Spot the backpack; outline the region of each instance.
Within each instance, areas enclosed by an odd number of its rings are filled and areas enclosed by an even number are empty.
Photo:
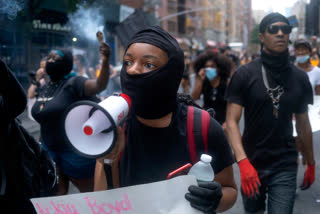
[[[200,157],[202,153],[208,153],[208,135],[209,131],[210,117],[214,118],[216,112],[212,108],[205,110],[200,107],[192,98],[190,95],[178,93],[177,96],[178,102],[186,104],[188,106],[187,121],[187,138],[188,146],[190,157],[192,164],[194,164],[199,161],[199,157]]]
[[[27,131],[16,118],[9,126],[9,134],[12,142],[17,142],[17,154],[18,162],[22,165],[18,166],[23,184],[22,185],[24,198],[31,199],[29,198],[40,197],[53,196],[55,193],[57,185],[57,179],[55,166],[53,161],[49,155],[37,141]]]

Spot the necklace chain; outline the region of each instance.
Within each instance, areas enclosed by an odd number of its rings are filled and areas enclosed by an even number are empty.
[[[267,92],[269,96],[270,97],[274,108],[273,113],[276,119],[278,118],[278,112],[280,109],[280,99],[284,91],[283,87],[279,85],[274,88],[271,88],[269,85],[268,79],[267,78],[266,71],[263,65],[262,66],[262,75],[264,84],[267,90]],[[276,93],[276,97],[275,95]]]

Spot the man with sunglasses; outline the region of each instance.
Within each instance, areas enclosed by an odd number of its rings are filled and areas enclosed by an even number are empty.
[[[313,103],[312,89],[306,74],[289,62],[289,56],[288,47],[291,30],[288,19],[279,13],[271,13],[263,18],[260,25],[261,58],[256,59],[249,63],[238,68],[232,78],[226,93],[227,105],[227,114],[226,119],[227,127],[226,131],[232,146],[240,171],[242,195],[245,213],[263,213],[266,209],[266,198],[268,198],[267,209],[269,214],[291,214],[293,211],[296,189],[297,165],[297,150],[293,135],[292,116],[295,112],[297,133],[302,140],[308,164],[305,174],[303,189],[309,188],[315,179],[315,163],[313,155],[312,134],[307,112],[308,104]],[[243,135],[241,136],[238,124],[244,107],[245,126]]]

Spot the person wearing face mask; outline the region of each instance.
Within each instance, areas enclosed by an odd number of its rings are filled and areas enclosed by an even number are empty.
[[[228,81],[230,75],[232,64],[231,60],[228,57],[213,51],[206,51],[197,57],[194,62],[194,70],[196,73],[196,79],[194,88],[192,94],[192,98],[195,100],[199,99],[201,94],[205,95],[204,96],[204,104],[203,108],[206,109],[212,108],[216,111],[215,118],[225,129],[226,107],[226,102],[224,96],[227,87]]]
[[[312,47],[310,43],[307,40],[303,39],[297,39],[294,44],[296,60],[296,65],[301,69],[306,72],[309,78],[309,80],[311,84],[313,92],[313,95],[320,95],[320,71],[319,67],[315,66],[313,66],[310,62],[310,58],[312,54]],[[300,138],[296,138],[296,142],[299,152],[301,152],[303,159],[302,157],[302,162],[304,165],[306,161]]]
[[[294,46],[295,50],[296,62],[297,66],[306,72],[309,78],[310,82],[312,86],[314,96],[315,95],[320,95],[320,68],[316,66],[313,66],[310,62],[310,57],[312,53],[311,50],[312,52],[311,44],[307,41],[303,39],[298,39],[300,40],[295,41]]]
[[[188,106],[177,100],[177,92],[184,70],[184,55],[177,42],[169,33],[157,26],[152,26],[141,30],[133,36],[125,51],[121,73],[121,84],[122,92],[130,96],[132,103],[130,114],[125,124],[125,138],[122,128],[118,129],[119,136],[116,148],[111,154],[97,160],[95,175],[95,191],[106,190],[108,185],[103,167],[105,158],[111,158],[115,164],[120,159],[119,169],[120,173],[120,186],[129,186],[165,180],[169,173],[187,163],[191,162],[186,135],[187,117]],[[216,175],[214,181],[206,182],[196,186],[189,186],[189,192],[185,195],[191,206],[206,213],[222,212],[232,207],[235,202],[237,194],[237,188],[233,178],[233,158],[230,147],[222,128],[217,121],[210,117],[210,124],[208,136],[208,153],[213,157],[212,166]],[[117,155],[123,150],[121,158]]]
[[[242,196],[245,213],[265,213],[267,198],[268,214],[292,214],[295,200],[297,177],[297,150],[295,140],[293,136],[292,117],[295,113],[296,121],[296,129],[303,146],[308,165],[306,169],[302,189],[308,189],[315,180],[315,164],[312,141],[312,134],[308,114],[308,104],[313,103],[312,89],[306,73],[302,71],[289,62],[289,56],[288,47],[291,30],[288,19],[279,13],[270,13],[261,20],[259,37],[261,44],[261,57],[245,65],[239,67],[233,75],[226,93],[227,105],[227,114],[226,118],[227,128],[227,135],[231,143],[240,171]],[[241,138],[238,124],[244,107],[244,116],[245,124],[244,131]]]
[[[93,180],[95,164],[95,160],[82,157],[75,153],[67,142],[67,139],[64,134],[64,112],[72,103],[82,100],[90,100],[98,102],[100,100],[95,96],[104,89],[107,85],[109,77],[109,67],[110,47],[105,43],[101,43],[99,50],[102,60],[102,66],[100,76],[95,80],[90,80],[81,76],[77,76],[75,72],[71,72],[73,65],[73,59],[72,52],[66,49],[60,50],[52,50],[47,59],[45,70],[49,77],[50,81],[39,89],[39,93],[35,104],[32,109],[32,115],[36,121],[40,124],[41,130],[42,144],[56,164],[58,175],[58,190],[57,195],[65,195],[68,191],[68,185],[70,180],[81,192],[88,192],[93,191]]]

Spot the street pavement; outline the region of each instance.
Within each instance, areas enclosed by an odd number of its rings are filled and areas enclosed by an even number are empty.
[[[293,214],[320,214],[320,132],[316,132],[318,133],[313,134],[313,143],[316,162],[316,180],[310,189],[303,191],[298,189],[297,192],[294,210]],[[23,126],[37,139],[39,138],[40,134],[39,132],[40,128],[38,124],[34,121],[33,121],[28,118],[27,111],[25,111],[18,117],[21,121]],[[240,192],[239,192],[237,200],[234,206],[229,210],[223,213],[230,214],[244,214],[242,203]],[[300,186],[301,182],[302,182],[305,169],[300,163],[298,171],[297,186]],[[235,179],[239,190],[240,186],[240,176],[238,167],[235,163],[233,166]],[[70,185],[69,194],[79,193],[76,187],[75,188],[72,184]],[[240,127],[243,126],[243,121],[240,122]]]

